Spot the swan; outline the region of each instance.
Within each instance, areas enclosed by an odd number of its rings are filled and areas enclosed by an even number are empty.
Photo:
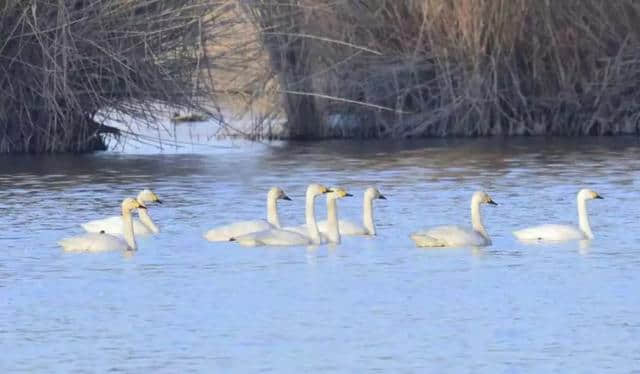
[[[373,215],[373,200],[378,199],[386,200],[386,197],[380,193],[378,189],[374,187],[370,187],[365,190],[363,198],[363,221],[362,225],[348,220],[339,220],[339,230],[341,235],[365,235],[376,236],[376,231]],[[326,233],[328,230],[328,222],[325,220],[318,223],[318,228],[321,233]]]
[[[106,218],[90,221],[81,225],[87,232],[94,233],[99,233],[103,232],[108,234],[122,236],[123,234],[123,229],[122,216],[114,216]],[[133,221],[134,233],[137,235],[147,235],[156,234],[160,231],[151,218],[146,209],[138,210],[139,219]],[[162,203],[158,195],[149,189],[144,189],[138,194],[136,199],[141,205],[145,205],[147,203]]]
[[[326,241],[333,244],[340,244],[341,240],[338,215],[337,203],[337,199],[354,196],[341,187],[331,187],[332,192],[326,194],[327,212],[327,230],[324,234],[326,237]]]
[[[324,232],[320,230],[320,224],[318,224],[318,229],[320,232],[320,242],[323,244],[327,243],[340,244],[341,240],[341,233],[339,223],[337,208],[337,200],[346,197],[354,196],[347,192],[344,188],[338,187],[332,187],[331,192],[326,194],[327,214],[327,220],[322,222],[325,223],[324,228],[325,228]],[[307,224],[295,227],[286,230],[294,231],[303,235],[309,232]]]
[[[473,194],[471,201],[471,215],[472,227],[471,229],[459,226],[439,226],[412,234],[411,239],[420,247],[453,247],[476,246],[487,246],[492,244],[491,240],[483,224],[480,209],[481,204],[497,205],[485,191],[478,191]]]
[[[241,236],[247,234],[281,227],[277,209],[277,200],[281,199],[290,201],[291,200],[281,188],[277,187],[273,187],[268,191],[267,198],[267,220],[241,221],[211,229],[205,233],[204,237],[209,241],[215,242],[220,241],[228,241],[233,237]]]
[[[122,214],[122,228],[121,230],[124,234],[124,238],[106,233],[86,233],[82,235],[60,240],[58,243],[65,251],[84,251],[93,252],[119,250],[128,250],[132,251],[137,249],[135,238],[132,213],[133,209],[144,210],[147,208],[137,200],[132,198],[125,198],[121,204]]]
[[[596,192],[589,189],[581,189],[577,195],[577,202],[579,222],[579,227],[567,225],[553,224],[545,224],[516,231],[513,232],[514,236],[521,241],[561,241],[591,239],[595,238],[591,230],[587,210],[587,200],[600,199],[604,199]]]
[[[230,241],[235,241],[244,246],[259,246],[263,245],[278,246],[321,244],[321,238],[317,226],[315,215],[315,198],[320,195],[332,192],[330,189],[320,184],[313,183],[309,185],[306,192],[306,197],[305,216],[307,225],[302,233],[294,231],[295,228],[284,228],[286,229],[273,228],[231,238]]]

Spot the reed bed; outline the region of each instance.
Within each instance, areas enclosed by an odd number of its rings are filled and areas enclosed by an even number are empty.
[[[583,135],[637,134],[640,109],[640,3],[633,0],[571,0],[555,1],[519,0],[241,0],[245,10],[255,24],[268,55],[271,69],[276,75],[283,108],[287,115],[288,136],[294,139],[315,139],[327,137],[413,137],[436,136],[537,135],[550,134]]]
[[[121,133],[116,129],[95,121],[95,114],[100,110],[152,124],[158,103],[197,109],[201,104],[198,100],[211,92],[211,88],[199,73],[213,61],[203,46],[225,31],[228,21],[221,17],[228,7],[228,1],[180,0],[7,0],[0,2],[0,152],[82,152],[105,148],[104,135]]]

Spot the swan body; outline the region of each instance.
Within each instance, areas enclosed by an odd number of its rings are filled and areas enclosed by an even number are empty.
[[[123,235],[123,216],[113,216],[107,218],[89,221],[81,225],[88,233],[104,233],[119,236]],[[133,220],[133,227],[135,235],[149,235],[156,234],[160,231],[151,218],[146,210],[138,210],[139,219]],[[144,189],[138,194],[136,199],[141,205],[145,205],[147,203],[162,203],[159,197],[154,192],[149,189]]]
[[[321,244],[321,238],[317,226],[315,218],[315,197],[332,191],[323,185],[313,183],[307,187],[305,214],[307,225],[306,229],[302,233],[295,231],[296,228],[287,229],[289,228],[281,229],[276,227],[231,238],[230,241],[235,241],[241,245],[246,246],[291,246],[302,245]]]
[[[327,208],[327,218],[324,232],[320,232],[321,242],[322,243],[340,244],[341,240],[341,233],[339,223],[337,205],[337,200],[344,197],[349,197],[354,196],[341,187],[332,187],[330,193],[326,194]],[[308,230],[308,226],[305,225],[294,228],[298,233],[303,233],[305,232],[300,230]]]
[[[587,211],[586,201],[596,199],[604,199],[596,192],[589,189],[581,189],[577,195],[577,201],[579,221],[579,227],[569,225],[553,224],[545,224],[524,229],[512,232],[517,239],[525,242],[530,241],[559,241],[582,240],[588,240],[593,239],[594,235],[591,229]]]
[[[481,204],[497,205],[488,194],[482,191],[478,191],[473,194],[471,201],[472,228],[453,225],[440,226],[420,231],[412,234],[411,238],[418,247],[451,247],[480,246],[487,246],[492,244],[491,240],[483,224],[480,209]]]
[[[275,228],[248,234],[233,238],[230,240],[235,241],[244,246],[285,246],[308,245],[314,244],[311,238],[297,232],[281,229]]]
[[[355,236],[362,235],[376,236],[376,230],[373,215],[373,201],[376,199],[381,199],[386,200],[386,197],[379,192],[377,188],[373,187],[370,187],[365,190],[363,198],[363,223],[361,224],[348,220],[339,220],[339,231],[341,235],[351,235]],[[318,223],[318,227],[321,234],[326,234],[329,226],[327,219]]]
[[[277,187],[272,187],[267,194],[267,220],[254,220],[237,222],[214,228],[206,232],[204,236],[206,240],[214,242],[223,241],[228,241],[232,238],[242,236],[247,234],[280,228],[280,223],[277,208],[277,200],[291,200],[281,188]]]
[[[147,209],[144,205],[139,203],[136,199],[128,198],[122,202],[122,230],[124,237],[117,236],[106,233],[86,233],[82,235],[60,240],[58,243],[65,251],[78,252],[95,252],[121,250],[137,250],[133,225],[132,211],[135,209],[142,210]]]

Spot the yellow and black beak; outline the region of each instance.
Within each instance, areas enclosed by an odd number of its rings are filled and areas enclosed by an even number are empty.
[[[387,198],[383,195],[379,195],[378,199],[387,200]]]
[[[160,200],[159,198],[154,201],[159,204],[163,204],[162,200]]]
[[[486,203],[488,204],[496,206],[498,205],[496,202],[491,199],[488,199],[490,200]]]
[[[346,192],[345,197],[353,197],[353,194],[349,193],[347,193]]]
[[[290,201],[293,200],[287,195],[284,195],[280,198],[284,200]]]
[[[596,199],[604,199],[601,195],[597,194],[595,198]]]

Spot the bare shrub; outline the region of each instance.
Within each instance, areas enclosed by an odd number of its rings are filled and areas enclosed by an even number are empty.
[[[593,135],[637,133],[640,108],[640,3],[633,0],[577,0],[555,1],[523,0],[243,0],[245,5],[261,31],[273,70],[278,74],[291,137],[302,139],[324,137],[399,137],[432,136],[534,135],[542,134]]]
[[[103,148],[104,144],[101,134],[119,132],[92,120],[97,111],[108,108],[138,119],[151,119],[154,115],[154,105],[159,103],[195,107],[200,104],[196,101],[211,89],[194,73],[206,67],[210,60],[202,47],[226,26],[220,20],[226,1],[186,0],[4,0],[0,4],[0,152],[82,152]]]

